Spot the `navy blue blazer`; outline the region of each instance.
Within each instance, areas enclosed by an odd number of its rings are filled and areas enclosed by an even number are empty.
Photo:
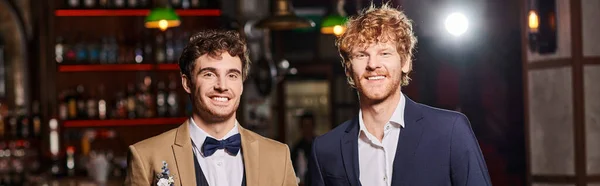
[[[486,186],[491,184],[486,165],[476,138],[465,115],[456,112],[439,109],[416,103],[406,97],[405,116],[405,126],[400,132],[396,154],[393,163],[392,186]],[[331,131],[314,139],[312,154],[309,161],[309,186],[357,186],[361,185],[370,186],[370,183],[359,183],[358,140],[359,130],[358,115],[351,120],[345,122]]]

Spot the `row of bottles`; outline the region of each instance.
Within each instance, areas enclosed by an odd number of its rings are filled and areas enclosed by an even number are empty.
[[[55,62],[65,64],[140,64],[155,63],[159,64],[172,63],[177,63],[179,56],[183,50],[190,36],[189,32],[174,33],[173,29],[153,36],[147,33],[142,37],[135,40],[127,39],[122,35],[116,36],[107,36],[100,39],[80,36],[79,37],[66,39],[63,37],[57,37],[55,45]]]
[[[73,89],[66,90],[61,93],[59,103],[59,116],[61,120],[92,119],[126,119],[143,118],[166,117],[178,117],[182,116],[179,96],[177,90],[177,84],[175,78],[170,78],[169,82],[159,81],[156,87],[156,91],[153,91],[152,81],[150,77],[146,76],[143,81],[137,84],[129,83],[125,91],[117,91],[115,96],[111,97],[107,97],[106,91],[103,85],[97,86],[99,87],[88,92],[82,84]]]
[[[39,174],[41,165],[39,154],[39,142],[41,139],[41,124],[40,105],[38,101],[33,101],[31,109],[23,106],[18,106],[15,108],[8,108],[0,109],[0,185],[28,185],[28,177],[33,174]]]
[[[28,176],[40,173],[40,159],[38,149],[38,147],[34,146],[29,140],[9,140],[7,141],[0,141],[0,185],[28,185]]]
[[[122,145],[119,139],[118,134],[114,129],[87,129],[83,131],[75,130],[65,130],[62,134],[64,141],[64,147],[61,151],[62,156],[53,158],[51,165],[51,174],[55,177],[69,176],[88,177],[93,181],[102,177],[106,180],[106,178],[124,178],[127,165],[126,154],[120,150],[114,148]]]
[[[87,9],[145,9],[153,7],[156,3],[150,0],[65,0],[65,7],[71,9],[78,9],[80,8]],[[173,8],[190,9],[210,9],[219,8],[219,0],[168,0],[168,5]],[[162,0],[155,0],[160,1]]]
[[[32,105],[32,114],[28,114],[26,107],[19,107],[13,110],[9,110],[3,114],[0,113],[0,139],[38,139],[41,135],[41,123],[40,106],[38,101],[34,101]]]

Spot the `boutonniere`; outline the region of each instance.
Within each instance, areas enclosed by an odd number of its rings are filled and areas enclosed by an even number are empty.
[[[168,175],[170,174],[168,167],[168,163],[167,165],[166,161],[162,161],[163,165],[161,169],[162,169],[162,173],[158,174],[157,175],[157,186],[173,186],[174,184],[174,179],[172,175]]]

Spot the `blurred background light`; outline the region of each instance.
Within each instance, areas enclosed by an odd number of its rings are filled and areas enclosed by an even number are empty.
[[[451,14],[446,18],[445,23],[446,30],[451,34],[455,36],[460,36],[466,32],[468,28],[468,20],[465,15],[461,13],[456,12]]]

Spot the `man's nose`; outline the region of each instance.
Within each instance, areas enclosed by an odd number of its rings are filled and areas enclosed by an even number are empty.
[[[225,77],[219,77],[217,80],[217,81],[215,85],[215,90],[222,92],[227,91],[228,91],[228,89],[227,82]]]
[[[367,62],[367,69],[370,70],[374,70],[380,67],[381,67],[381,62],[380,64],[379,60],[374,57],[369,57],[368,61]]]

